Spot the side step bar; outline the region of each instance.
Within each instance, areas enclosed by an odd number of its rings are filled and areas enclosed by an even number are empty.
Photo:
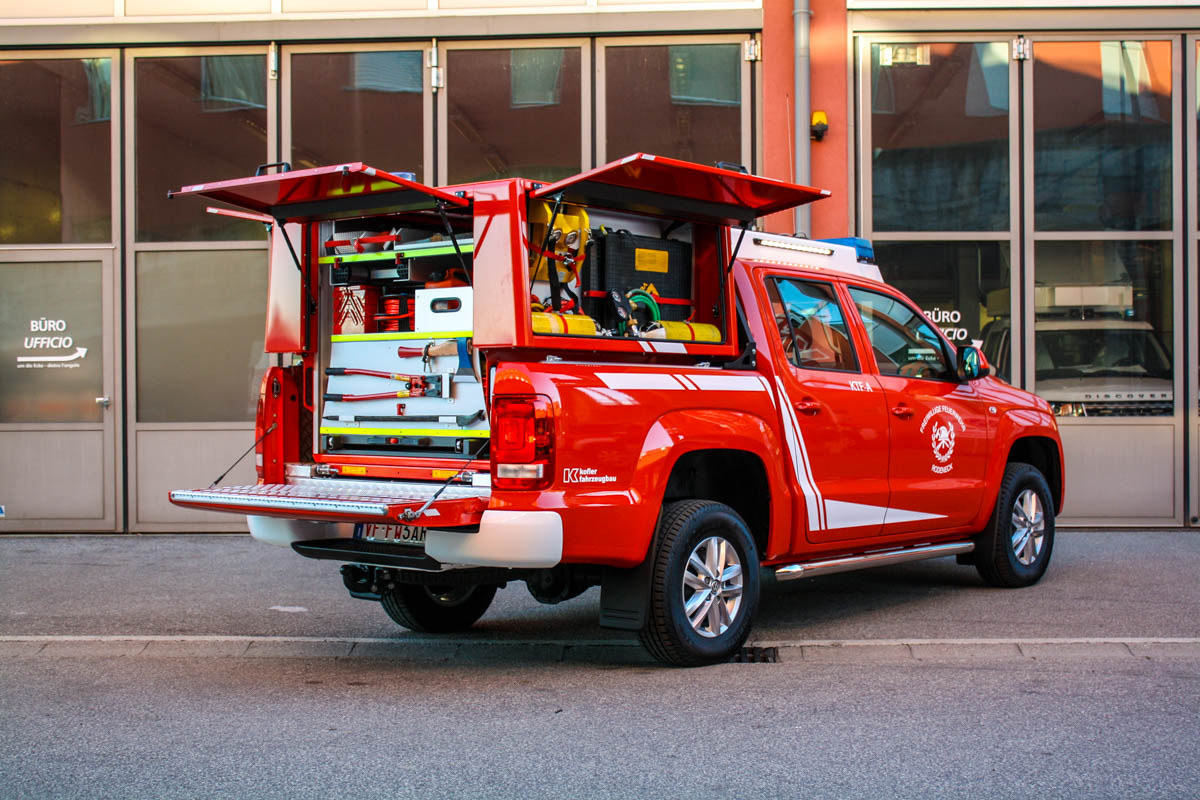
[[[869,568],[880,566],[968,553],[975,549],[975,544],[970,541],[945,544],[927,545],[899,550],[869,553],[853,556],[788,565],[776,569],[775,574],[777,580],[788,580]]]

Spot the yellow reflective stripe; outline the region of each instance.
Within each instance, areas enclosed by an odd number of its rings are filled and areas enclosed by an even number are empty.
[[[320,427],[319,434],[366,435],[374,435],[420,437],[484,438],[488,438],[491,430],[485,429],[477,429],[467,430],[450,428],[444,429],[427,429],[407,428],[403,429],[363,427]]]
[[[336,334],[331,336],[331,342],[389,341],[387,340],[421,340],[469,338],[473,336],[472,331],[451,331],[449,332],[401,332],[358,334]]]

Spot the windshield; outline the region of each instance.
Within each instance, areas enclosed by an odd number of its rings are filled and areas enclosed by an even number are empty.
[[[1064,330],[1037,330],[1035,334],[1036,378],[1040,380],[1071,378],[1118,377],[1171,379],[1171,367],[1168,357],[1151,330],[1118,328],[1084,328]]]

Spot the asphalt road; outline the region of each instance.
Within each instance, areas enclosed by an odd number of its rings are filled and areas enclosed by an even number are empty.
[[[780,584],[767,581],[754,642],[779,646],[780,662],[666,670],[650,662],[630,637],[596,627],[597,592],[556,607],[539,606],[518,583],[502,591],[489,614],[468,634],[434,639],[397,629],[376,605],[346,596],[333,563],[310,561],[241,537],[0,537],[0,798],[713,797],[1200,798],[1200,534],[1188,532],[1061,532],[1051,570],[1038,586],[1016,591],[992,590],[950,559]]]

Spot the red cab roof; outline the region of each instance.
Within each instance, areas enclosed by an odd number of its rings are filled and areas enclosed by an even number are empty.
[[[531,195],[536,198],[551,198],[561,193],[565,202],[695,221],[728,225],[741,225],[765,215],[792,208],[830,195],[829,191],[747,174],[741,172],[641,153],[637,153],[573,177],[536,189]]]
[[[466,207],[469,200],[357,162],[188,186],[168,193],[168,198],[180,195],[198,195],[291,222],[358,216],[374,214],[432,209],[440,202],[452,207]]]

